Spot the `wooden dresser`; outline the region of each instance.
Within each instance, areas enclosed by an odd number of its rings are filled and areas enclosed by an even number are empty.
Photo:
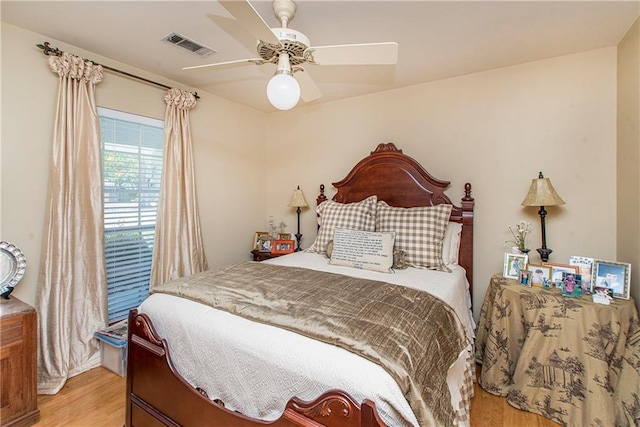
[[[37,407],[37,325],[36,312],[34,308],[14,297],[8,299],[0,298],[0,422],[2,427],[30,426],[39,420],[39,411]]]

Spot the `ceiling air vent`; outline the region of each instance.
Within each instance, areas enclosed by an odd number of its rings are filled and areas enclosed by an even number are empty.
[[[203,58],[208,56],[216,52],[216,51],[212,49],[194,41],[187,38],[177,33],[172,33],[163,38],[163,40],[197,54]]]

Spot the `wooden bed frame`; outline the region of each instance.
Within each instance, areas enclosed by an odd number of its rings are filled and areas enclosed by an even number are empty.
[[[166,340],[158,335],[149,317],[132,310],[129,316],[126,404],[126,426],[186,426],[255,427],[259,426],[358,427],[381,427],[385,425],[380,418],[372,401],[356,402],[346,393],[340,390],[329,390],[311,403],[294,398],[289,401],[282,416],[277,421],[267,422],[250,418],[225,408],[223,402],[212,400],[186,382],[175,370]],[[368,156],[358,163],[343,180],[333,184],[338,191],[333,200],[343,203],[356,202],[375,194],[390,205],[402,207],[429,206],[445,203],[454,205],[444,192],[450,182],[435,179],[415,160],[405,155],[391,143],[381,144]],[[473,259],[473,214],[474,200],[471,196],[471,185],[467,183],[460,207],[454,206],[450,220],[463,223],[459,263],[466,270],[468,281],[472,285]],[[322,185],[321,192],[317,200],[319,204],[327,199]]]

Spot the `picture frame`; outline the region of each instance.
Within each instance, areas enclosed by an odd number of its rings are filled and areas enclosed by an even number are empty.
[[[267,235],[261,235],[258,239],[258,249],[256,249],[260,252],[266,252],[270,253],[272,248],[272,243],[273,239],[270,238],[268,232]]]
[[[626,299],[630,299],[630,286],[631,264],[613,261],[594,259],[592,274],[592,291],[597,287],[601,288],[604,287],[612,290],[613,298]]]
[[[254,236],[253,245],[253,250],[260,250],[259,244],[262,237],[269,237],[269,232],[265,231],[256,231]]]
[[[593,267],[594,258],[581,256],[570,256],[569,261],[569,265],[578,266],[579,271],[578,272],[582,277],[582,285],[583,293],[593,293],[593,287],[591,283],[591,279]]]
[[[577,273],[563,271],[562,274],[562,283],[561,281],[562,296],[567,297],[577,298],[581,298],[582,294],[581,275]]]
[[[519,272],[519,283],[524,286],[530,287],[532,286],[531,281],[531,276],[532,276],[531,272],[525,269],[521,269]]]
[[[531,273],[530,284],[534,287],[542,287],[548,289],[551,282],[552,272],[551,267],[538,264],[527,264],[526,269],[528,271]]]
[[[274,239],[271,246],[271,254],[286,254],[293,253],[295,249],[295,240],[288,240]]]
[[[291,235],[291,233],[278,233],[277,236],[277,240],[292,240]]]
[[[551,267],[552,271],[551,276],[551,280],[552,284],[555,284],[556,288],[562,288],[562,282],[563,278],[562,273],[565,272],[569,273],[578,274],[579,270],[578,266],[571,265],[567,264],[556,263],[546,262],[542,262],[542,265],[545,266]]]
[[[525,268],[525,267],[528,262],[528,255],[524,254],[509,253],[505,253],[504,255],[503,276],[506,278],[510,278],[518,280],[520,279],[520,270]]]

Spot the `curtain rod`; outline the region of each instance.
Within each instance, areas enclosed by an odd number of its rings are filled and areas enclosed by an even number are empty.
[[[154,85],[167,89],[171,89],[171,87],[136,75],[120,70],[89,60],[96,65],[100,65],[104,69],[120,74]],[[37,44],[36,46],[41,49],[42,49],[44,54],[47,55],[59,56],[63,53],[60,49],[50,46],[49,42],[45,42],[42,44]],[[192,92],[196,99],[201,99],[196,92]]]

